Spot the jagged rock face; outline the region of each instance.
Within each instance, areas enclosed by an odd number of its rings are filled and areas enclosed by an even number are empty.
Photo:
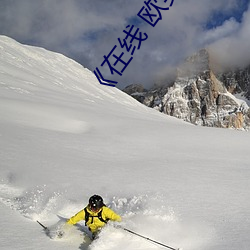
[[[171,87],[162,100],[160,109],[166,114],[177,117],[194,124],[215,127],[238,128],[247,128],[249,125],[247,118],[249,109],[245,102],[239,103],[235,97],[226,91],[226,90],[220,82],[212,80],[212,76],[206,80],[200,78],[186,79],[179,79],[175,83],[173,87]]]
[[[228,73],[220,76],[225,79],[231,79],[225,83],[219,80],[212,71],[209,65],[209,54],[207,50],[202,50],[187,60],[178,70],[177,78],[171,87],[154,88],[149,91],[140,92],[140,96],[139,101],[150,107],[154,108],[166,114],[179,118],[197,125],[216,127],[243,129],[250,129],[250,110],[247,104],[243,101],[236,98],[232,94],[241,91],[244,87],[249,85],[249,72],[242,71],[238,73],[234,73],[235,76],[244,76],[244,78],[234,77],[235,81],[232,80],[233,76]],[[236,86],[240,90],[236,91]]]
[[[143,85],[139,84],[132,84],[128,86],[127,86],[123,91],[128,94],[131,95],[135,93],[142,93],[147,91],[148,90],[144,89]]]
[[[143,103],[143,102],[145,98],[146,97],[144,97],[147,91],[143,86],[144,85],[138,84],[132,84],[128,86],[122,90],[129,95],[130,95],[136,99],[138,101],[142,103]]]
[[[249,101],[250,99],[250,66],[246,67],[248,68],[242,69],[232,70],[227,72],[221,73],[223,74],[218,74],[218,79],[224,83],[230,93],[236,94],[237,93],[242,93]]]

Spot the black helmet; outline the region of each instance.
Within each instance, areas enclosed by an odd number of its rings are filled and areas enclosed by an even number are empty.
[[[91,196],[89,200],[89,204],[90,208],[94,210],[98,210],[104,206],[103,200],[101,196],[97,195],[92,195],[94,196]]]

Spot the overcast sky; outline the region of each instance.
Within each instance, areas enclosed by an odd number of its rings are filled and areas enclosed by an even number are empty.
[[[93,71],[97,66],[108,80],[112,78],[110,71],[100,66],[105,58],[115,45],[119,46],[118,38],[124,39],[126,34],[122,31],[126,30],[127,25],[134,25],[140,29],[143,38],[146,32],[148,39],[141,42],[141,48],[133,53],[133,59],[124,71],[121,77],[114,72],[113,79],[119,81],[118,88],[122,88],[131,83],[141,83],[148,87],[154,82],[165,78],[167,72],[185,58],[201,48],[211,47],[218,60],[227,64],[250,63],[250,13],[249,0],[175,0],[169,10],[161,10],[162,18],[154,28],[136,15],[144,5],[144,0],[0,0],[0,34],[13,38],[22,43],[44,47],[50,50],[62,53],[76,60],[86,67]],[[152,0],[157,6],[168,7],[171,1],[160,0],[156,3]]]

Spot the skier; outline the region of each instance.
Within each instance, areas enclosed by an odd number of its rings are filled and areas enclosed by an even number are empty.
[[[94,239],[97,235],[101,228],[104,227],[106,223],[110,220],[119,222],[121,221],[121,217],[109,208],[105,206],[105,205],[101,196],[98,195],[94,195],[89,198],[89,203],[86,207],[70,218],[67,222],[67,224],[71,225],[75,224],[81,220],[85,220],[85,224],[89,229],[92,233],[92,238]]]

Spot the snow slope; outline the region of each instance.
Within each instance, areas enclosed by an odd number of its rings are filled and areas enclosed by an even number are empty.
[[[248,132],[197,127],[167,116],[144,106],[117,89],[100,85],[92,73],[75,62],[63,56],[40,48],[24,46],[9,38],[0,35],[0,198],[1,224],[0,249],[47,249],[134,250],[141,249],[145,250],[162,249],[161,247],[109,225],[102,232],[99,239],[91,244],[82,231],[86,231],[82,223],[69,229],[63,239],[51,239],[45,235],[40,226],[36,223],[37,219],[53,228],[59,220],[58,215],[67,218],[79,211],[87,204],[89,196],[96,193],[102,195],[107,205],[113,209],[123,217],[122,226],[173,247],[180,247],[186,250],[209,250],[216,249],[225,250],[250,250],[250,200],[250,181],[249,150],[250,136]]]

